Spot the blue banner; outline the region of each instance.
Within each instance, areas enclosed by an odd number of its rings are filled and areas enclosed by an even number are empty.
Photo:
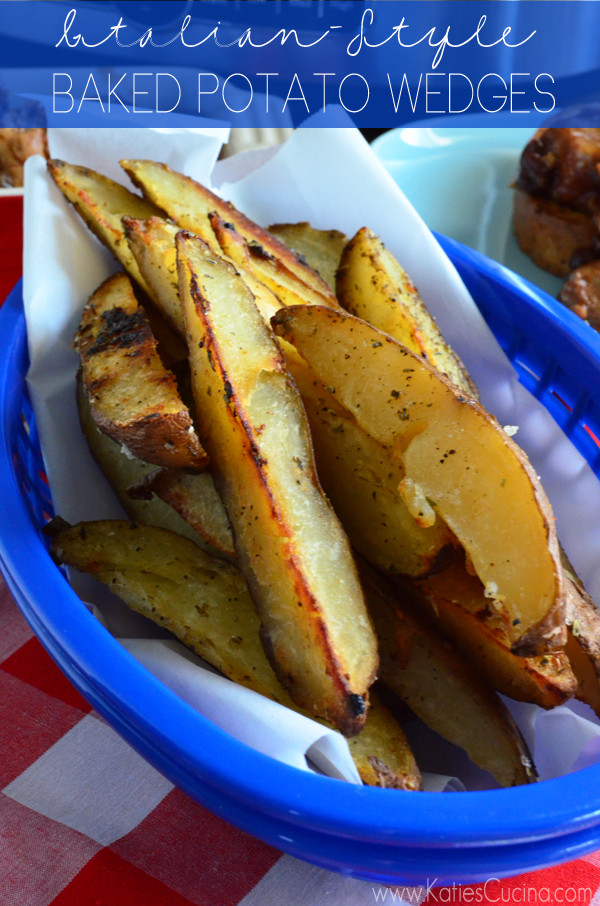
[[[91,2],[6,0],[0,4],[0,126],[46,125],[68,127],[203,125],[215,121],[237,127],[278,127],[295,125],[336,126],[341,108],[362,128],[386,128],[444,117],[451,126],[468,116],[473,126],[530,126],[551,119],[554,124],[595,125],[600,96],[600,3],[595,0],[430,0],[372,0],[264,0]]]

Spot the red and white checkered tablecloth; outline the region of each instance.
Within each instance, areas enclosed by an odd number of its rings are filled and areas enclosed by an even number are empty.
[[[229,825],[188,798],[134,752],[89,706],[54,664],[29,629],[0,578],[0,906],[242,906],[371,906],[376,903],[555,903],[600,904],[600,852],[560,867],[556,867],[513,879],[467,887],[430,890],[388,888],[326,872],[285,855]]]

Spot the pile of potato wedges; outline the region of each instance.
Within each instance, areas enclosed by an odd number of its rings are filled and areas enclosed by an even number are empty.
[[[158,162],[126,159],[121,165],[141,194],[83,167],[51,159],[49,175],[93,232],[111,249],[120,267],[84,304],[74,343],[81,359],[77,391],[82,431],[130,519],[68,525],[57,519],[47,527],[56,561],[95,575],[134,609],[160,624],[231,679],[339,729],[346,736],[364,783],[420,790],[421,775],[401,725],[409,710],[506,786],[533,782],[537,773],[522,737],[498,693],[550,709],[576,695],[600,713],[598,612],[562,555],[549,502],[525,454],[479,402],[476,389],[459,358],[447,344],[401,265],[366,226],[351,238],[302,223],[261,227],[206,187]]]

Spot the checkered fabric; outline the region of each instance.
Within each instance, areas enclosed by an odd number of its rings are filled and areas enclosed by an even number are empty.
[[[141,759],[89,706],[53,663],[29,629],[0,578],[0,906],[214,906],[371,906],[376,903],[552,903],[600,904],[600,852],[569,864],[506,881],[493,881],[472,887],[425,889],[388,888],[326,872],[288,856],[230,826],[187,797]]]

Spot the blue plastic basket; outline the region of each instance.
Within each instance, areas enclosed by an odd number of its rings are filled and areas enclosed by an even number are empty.
[[[512,875],[573,858],[600,847],[600,764],[556,780],[512,789],[442,795],[360,787],[292,769],[245,746],[201,716],[148,673],[105,630],[83,606],[49,557],[40,529],[52,511],[24,381],[27,364],[25,329],[19,286],[0,310],[0,564],[13,595],[40,640],[77,688],[132,746],[171,780],[212,811],[276,847],[321,866],[358,877],[391,884],[472,882]],[[593,467],[599,471],[600,416],[594,390],[600,387],[600,337],[550,298],[497,264],[451,240],[440,239],[525,384],[539,397]]]

